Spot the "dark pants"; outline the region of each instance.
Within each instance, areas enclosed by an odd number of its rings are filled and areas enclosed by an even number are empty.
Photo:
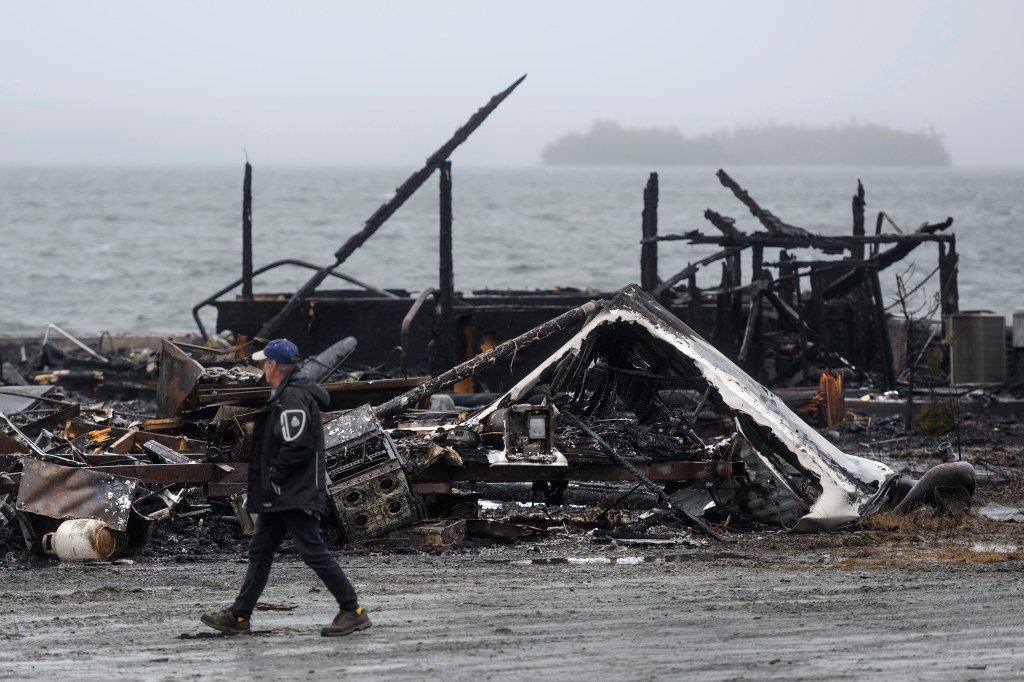
[[[302,560],[313,569],[335,598],[342,610],[355,610],[358,606],[356,593],[334,556],[329,552],[320,533],[320,520],[298,509],[259,514],[249,545],[249,566],[240,592],[232,607],[232,612],[237,616],[249,617],[267,583],[275,552],[288,534],[291,537]]]

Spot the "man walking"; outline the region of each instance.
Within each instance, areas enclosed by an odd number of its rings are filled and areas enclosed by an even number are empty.
[[[327,548],[320,533],[320,518],[327,510],[324,441],[320,409],[329,405],[329,396],[323,388],[295,372],[300,357],[296,345],[285,339],[274,339],[252,357],[261,364],[266,381],[272,388],[271,396],[257,413],[249,463],[247,511],[258,515],[249,546],[249,565],[241,590],[233,605],[221,611],[201,616],[201,622],[220,631],[233,634],[249,634],[251,614],[268,580],[274,554],[286,536],[290,535],[301,558],[320,578],[338,602],[340,611],[331,624],[321,630],[322,636],[338,636],[369,628],[372,624],[365,610],[359,606],[355,591],[336,560]]]

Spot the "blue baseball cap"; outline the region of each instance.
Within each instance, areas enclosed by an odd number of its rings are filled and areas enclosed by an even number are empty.
[[[281,364],[293,364],[298,363],[301,359],[296,345],[287,339],[274,339],[269,342],[263,350],[255,352],[252,356],[253,361],[261,361],[266,359],[273,360]]]

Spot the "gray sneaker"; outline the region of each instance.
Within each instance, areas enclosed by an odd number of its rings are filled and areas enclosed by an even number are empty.
[[[208,614],[204,614],[200,619],[202,623],[216,630],[231,634],[251,634],[250,623],[250,619],[235,616],[230,607],[216,613]]]
[[[325,637],[338,636],[344,636],[356,631],[364,630],[371,627],[372,624],[366,611],[362,607],[358,607],[355,612],[347,611],[341,611],[333,620],[331,625],[322,628],[321,635]]]

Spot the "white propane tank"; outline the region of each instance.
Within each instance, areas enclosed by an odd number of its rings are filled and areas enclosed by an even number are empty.
[[[94,560],[105,561],[116,551],[116,539],[111,529],[102,522],[94,519],[75,519],[65,521],[52,533],[45,534],[42,539],[43,551],[48,554],[55,555],[62,561],[83,561]]]

